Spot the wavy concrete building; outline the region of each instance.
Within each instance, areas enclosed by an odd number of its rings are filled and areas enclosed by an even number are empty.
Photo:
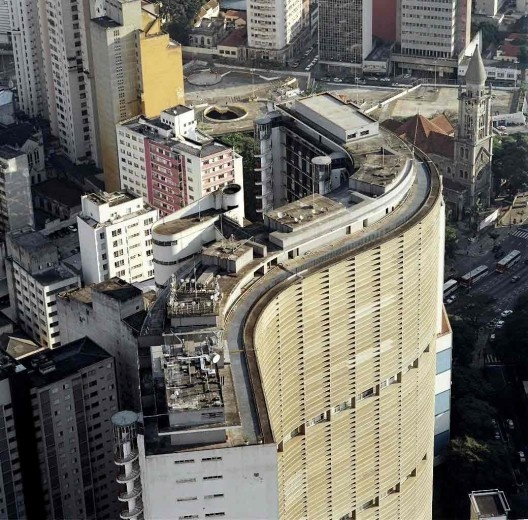
[[[274,195],[273,209],[263,211],[263,222],[250,224],[240,219],[243,210],[237,187],[215,193],[152,226],[157,284],[164,287],[144,322],[138,341],[143,413],[138,442],[145,518],[300,518],[430,520],[435,435],[448,436],[451,331],[442,304],[444,216],[440,177],[432,163],[350,105],[325,94],[280,107],[264,124],[273,124],[277,141],[268,143],[284,160],[272,162],[263,181]],[[287,142],[297,154],[290,157]]]

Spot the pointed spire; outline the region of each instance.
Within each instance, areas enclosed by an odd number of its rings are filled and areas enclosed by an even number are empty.
[[[465,77],[465,81],[466,85],[473,85],[475,86],[484,85],[486,80],[487,76],[480,52],[478,45],[477,45],[471,58],[467,69]]]

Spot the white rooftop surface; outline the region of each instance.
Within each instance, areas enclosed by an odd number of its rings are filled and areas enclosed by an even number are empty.
[[[355,106],[346,104],[330,95],[324,94],[305,98],[297,101],[295,107],[298,111],[299,106],[304,106],[313,111],[319,114],[333,123],[345,131],[365,124],[372,123],[372,119],[360,113]]]

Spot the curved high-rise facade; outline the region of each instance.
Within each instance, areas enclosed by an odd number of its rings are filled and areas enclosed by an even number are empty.
[[[146,518],[189,518],[204,519],[215,516],[250,519],[431,520],[433,465],[449,437],[450,328],[442,306],[444,213],[440,176],[432,163],[350,104],[325,94],[282,105],[265,120],[266,132],[255,133],[260,141],[255,189],[262,200],[262,221],[249,224],[241,218],[243,206],[238,185],[216,192],[153,225],[155,276],[160,293],[142,325],[139,344],[143,432],[137,438]]]
[[[340,518],[431,519],[435,369],[435,346],[438,330],[439,245],[443,234],[443,207],[439,194],[422,218],[409,223],[405,230],[385,237],[279,286],[257,306],[253,340],[273,435],[279,448],[279,499],[281,518]]]

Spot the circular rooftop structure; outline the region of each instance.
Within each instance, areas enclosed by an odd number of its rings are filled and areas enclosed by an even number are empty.
[[[191,84],[197,86],[211,86],[219,83],[223,80],[223,75],[219,73],[215,72],[211,72],[211,70],[202,70],[194,73],[187,77],[187,81]]]
[[[124,427],[131,426],[137,422],[139,417],[138,414],[132,411],[124,410],[117,413],[113,415],[111,419],[114,426]]]
[[[237,105],[232,105],[220,106],[216,105],[206,109],[203,114],[204,114],[205,119],[216,123],[237,121],[245,118],[248,114],[246,109],[241,106]]]

